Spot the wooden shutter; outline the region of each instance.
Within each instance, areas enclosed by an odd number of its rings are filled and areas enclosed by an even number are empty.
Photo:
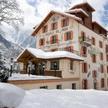
[[[73,40],[73,31],[71,31],[71,40]]]
[[[52,44],[52,35],[50,38],[50,44]]]

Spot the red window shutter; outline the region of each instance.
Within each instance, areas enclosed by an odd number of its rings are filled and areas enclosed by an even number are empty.
[[[71,33],[71,41],[73,38],[73,30]]]
[[[50,38],[50,44],[52,44],[52,35]]]
[[[45,39],[43,39],[43,45],[45,45]]]
[[[63,20],[61,20],[61,27],[63,27]]]

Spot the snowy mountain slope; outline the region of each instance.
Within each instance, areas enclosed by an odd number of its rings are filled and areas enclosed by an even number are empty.
[[[11,57],[16,58],[18,55],[23,49],[22,47],[17,44],[11,42],[7,40],[1,35],[0,36],[0,51],[2,54],[3,58],[7,59],[7,62]]]

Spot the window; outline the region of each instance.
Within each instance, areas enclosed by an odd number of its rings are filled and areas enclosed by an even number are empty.
[[[82,30],[81,35],[82,41],[86,41],[85,31],[84,33]]]
[[[58,36],[56,35],[52,36],[50,38],[50,43],[53,44],[57,43],[58,41]]]
[[[73,70],[74,63],[71,59],[70,62],[70,70]]]
[[[68,46],[70,47],[65,47],[64,50],[66,51],[73,52],[74,50],[73,46]]]
[[[48,86],[41,86],[40,89],[48,89]]]
[[[107,74],[108,72],[108,65],[107,67]]]
[[[51,30],[56,30],[58,25],[58,23],[56,22],[54,23],[52,23],[51,26]]]
[[[102,78],[101,81],[101,88],[104,88],[105,84],[104,86],[104,78]]]
[[[106,61],[108,61],[108,53],[106,56]]]
[[[48,31],[48,27],[49,26],[45,25],[42,30],[43,32],[44,33]]]
[[[103,53],[100,53],[100,60],[103,60]]]
[[[45,39],[43,37],[41,40],[40,38],[39,45],[42,46],[45,44]]]
[[[108,45],[106,45],[106,53],[108,53]]]
[[[87,48],[84,46],[82,46],[81,49],[81,55],[83,56],[87,56]]]
[[[99,41],[99,47],[102,48],[103,46],[102,41]]]
[[[94,53],[92,56],[92,62],[95,63],[96,63],[96,55]]]
[[[95,69],[92,73],[92,77],[95,78],[97,77],[97,73]]]
[[[51,61],[50,69],[53,70],[59,70],[59,61],[57,60],[55,61]],[[55,66],[55,64],[56,64],[56,65]]]
[[[95,39],[96,38],[92,37],[91,42],[94,46],[95,44]]]
[[[72,89],[76,89],[76,83],[72,83]]]
[[[65,20],[64,18],[61,22],[61,26],[64,27],[69,25],[69,19],[67,17]]]
[[[58,85],[57,84],[56,89],[62,89],[62,85]]]
[[[104,71],[104,67],[105,66],[101,65],[100,66],[101,73],[105,72]]]
[[[82,82],[82,87],[83,89],[87,89],[88,87],[88,83],[87,79],[84,79]]]
[[[83,63],[82,65],[82,69],[84,73],[87,73],[88,69],[87,68],[87,63]]]
[[[65,41],[72,40],[73,36],[73,32],[66,32],[64,35],[64,39]]]

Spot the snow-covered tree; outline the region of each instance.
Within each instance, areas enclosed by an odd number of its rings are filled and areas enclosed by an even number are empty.
[[[9,75],[9,71],[5,66],[5,59],[3,57],[1,51],[0,54],[0,82],[7,82]]]
[[[22,13],[20,9],[19,8],[18,4],[17,4],[16,0],[0,0],[0,23],[1,25],[3,21],[4,22],[8,24],[14,24],[19,22],[23,22],[23,19],[21,13]]]

